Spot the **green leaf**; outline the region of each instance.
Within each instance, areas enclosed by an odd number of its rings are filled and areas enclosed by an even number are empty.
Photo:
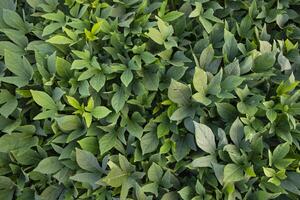
[[[179,198],[178,194],[175,192],[167,192],[169,193],[165,193],[162,197],[161,200],[178,200]]]
[[[123,88],[119,88],[113,96],[111,102],[113,109],[117,112],[118,112],[122,109],[125,104],[125,92]]]
[[[128,176],[127,172],[121,170],[118,166],[114,165],[113,167],[106,177],[105,177],[101,180],[112,187],[116,187],[116,188],[121,186],[124,181],[126,181],[126,180]]]
[[[281,71],[290,70],[292,68],[290,63],[288,59],[284,56],[282,52],[280,52],[278,56],[278,62],[281,68]]]
[[[46,93],[42,91],[40,91],[30,90],[33,99],[37,104],[46,109],[55,110],[57,110],[57,106],[53,99]]]
[[[105,83],[106,79],[105,75],[101,73],[98,73],[90,79],[90,83],[91,87],[95,89],[98,92],[102,89]]]
[[[290,145],[286,142],[286,143],[281,144],[276,147],[273,152],[272,161],[272,163],[275,163],[281,160],[288,154],[290,149]]]
[[[172,140],[175,142],[175,146],[173,142],[172,148],[172,152],[174,157],[176,161],[179,161],[186,157],[189,153],[193,144],[194,147],[194,140],[192,135],[190,134],[188,134],[184,136],[173,136]]]
[[[208,167],[212,167],[212,163],[216,162],[215,158],[211,155],[207,155],[209,156],[205,156],[194,159],[190,165],[192,166],[190,167],[196,168],[201,167],[203,168]]]
[[[127,123],[127,131],[133,136],[139,139],[141,139],[143,133],[143,129],[137,122],[130,120],[128,120]]]
[[[180,105],[186,105],[190,103],[191,91],[189,87],[188,86],[173,79],[172,78],[171,83],[168,89],[168,95],[169,99],[175,103],[179,104]]]
[[[158,19],[157,24],[162,37],[163,42],[164,41],[170,36],[174,33],[173,27],[159,18],[157,17],[156,16],[157,21]]]
[[[197,67],[196,66],[195,71],[193,79],[193,85],[196,90],[201,93],[204,94],[206,93],[207,85],[207,77],[206,72],[202,69]]]
[[[201,13],[203,9],[202,6],[203,5],[199,2],[195,2],[195,4],[196,8],[189,14],[189,18],[191,18],[198,17]]]
[[[109,114],[111,113],[111,110],[110,110],[104,106],[98,106],[94,108],[91,113],[95,118],[100,119],[104,118]]]
[[[38,165],[34,170],[35,171],[45,174],[53,174],[60,170],[63,166],[61,162],[57,159],[59,158],[55,156],[50,156],[40,161]]]
[[[53,200],[57,200],[62,192],[63,190],[63,188],[61,187],[56,186],[58,185],[51,185],[49,186],[45,189],[43,191],[40,196],[41,196],[41,199]]]
[[[210,33],[211,32],[213,27],[211,23],[205,18],[201,16],[199,16],[199,20],[207,33]]]
[[[90,152],[76,148],[76,161],[80,168],[81,168],[90,172],[103,172],[102,168],[100,166],[96,157]]]
[[[233,142],[236,146],[240,146],[241,144],[241,142],[244,136],[244,127],[242,123],[239,118],[236,118],[236,119],[233,123],[230,128],[229,135],[230,133],[230,137]]]
[[[149,169],[148,172],[148,177],[150,181],[159,183],[163,175],[163,171],[161,167],[155,163],[152,163],[152,164]]]
[[[240,181],[244,179],[243,170],[241,167],[235,164],[227,164],[224,169],[224,177],[223,182],[226,184]]]
[[[162,45],[164,42],[163,36],[162,35],[157,29],[153,28],[149,28],[149,32],[145,34],[158,44]]]
[[[211,44],[203,50],[200,56],[200,63],[199,61],[200,67],[206,67],[210,64],[213,59],[214,55],[214,50],[212,44]]]
[[[19,55],[24,55],[24,49],[18,46],[11,42],[7,41],[0,41],[0,55],[3,56],[4,56],[5,52],[5,51],[9,51],[15,53]]]
[[[223,46],[222,53],[223,51],[223,56],[229,60],[227,61],[233,61],[234,59],[237,55],[238,51],[237,42],[233,34],[227,30],[225,28],[224,33],[224,40],[225,42]]]
[[[10,71],[22,79],[28,82],[32,78],[33,74],[33,68],[25,57],[21,58],[21,55],[8,50],[5,50],[4,53],[4,57],[6,66],[8,69]]]
[[[9,91],[5,90],[0,90],[0,105],[2,104],[4,105],[0,106],[0,114],[6,118],[14,112],[18,105],[18,101],[17,101],[16,97],[9,93]]]
[[[121,79],[122,83],[126,86],[124,87],[128,87],[128,85],[132,82],[133,78],[133,74],[131,70],[128,69],[124,71],[121,76]]]
[[[66,96],[68,103],[73,107],[77,109],[81,109],[81,105],[80,104],[75,98],[70,96]]]
[[[23,48],[25,48],[28,44],[28,40],[24,33],[21,32],[16,30],[10,29],[0,29],[1,33],[2,32],[15,43],[19,46]]]
[[[0,191],[1,189],[0,198],[3,200],[12,200],[15,192],[15,187],[16,187],[14,182],[9,178],[4,176],[0,176]]]
[[[221,83],[223,75],[223,71],[221,70],[211,79],[207,88],[207,93],[209,94],[216,95],[220,93],[221,91]]]
[[[106,134],[102,137],[100,138],[99,143],[99,144],[101,155],[105,154],[107,152],[112,149],[115,145],[117,138],[116,134],[114,133],[108,133]]]
[[[169,134],[169,127],[168,125],[164,123],[160,123],[157,127],[157,137],[160,138],[164,136]]]
[[[277,117],[277,112],[271,109],[267,111],[266,114],[267,117],[270,121],[271,122],[273,123],[275,121]]]
[[[214,154],[216,150],[215,136],[214,135],[210,128],[204,124],[201,124],[194,121],[195,130],[195,134],[196,142],[197,146],[207,153]]]
[[[71,66],[71,64],[69,62],[62,58],[58,57],[56,59],[56,70],[57,74],[61,77],[66,78],[68,79],[72,77]]]
[[[183,200],[188,200],[192,199],[193,193],[193,189],[189,186],[187,186],[183,188],[179,191],[178,192],[180,196]],[[198,181],[197,183],[199,183]]]
[[[73,40],[72,40],[67,37],[60,35],[56,35],[47,40],[46,41],[52,44],[63,44],[61,45],[65,44],[69,44],[73,43]]]
[[[62,131],[67,132],[74,130],[79,129],[82,125],[81,121],[79,117],[75,115],[64,115],[66,116],[56,118],[57,123],[59,127]]]
[[[27,133],[23,133],[15,132],[17,133],[5,134],[0,137],[0,152],[8,153],[13,150],[24,148],[30,148],[36,146],[38,143],[38,137],[34,136],[31,135],[33,134]]]
[[[208,98],[201,92],[196,92],[198,93],[193,94],[192,98],[196,101],[203,104],[203,105],[208,106],[210,104],[211,104],[212,101]]]
[[[102,177],[97,173],[78,173],[72,176],[70,176],[70,179],[78,182],[86,183],[90,184],[93,188],[93,189],[97,189],[95,188],[100,187],[95,183]]]
[[[229,92],[235,89],[240,85],[241,85],[244,80],[244,78],[238,76],[232,75],[228,76],[227,76],[224,81],[223,81],[221,86],[223,90],[229,91]]]
[[[234,121],[232,120],[236,119],[237,113],[237,109],[236,111],[235,107],[228,103],[216,103],[217,111],[220,116],[224,119],[224,121],[228,122],[229,121]]]
[[[150,64],[156,61],[157,60],[155,56],[152,54],[146,51],[147,52],[142,52],[141,55],[142,60],[146,63],[146,65]]]
[[[27,26],[20,16],[14,11],[7,9],[3,9],[3,18],[5,23],[9,26],[18,30],[23,31],[21,32],[25,33],[29,32]]]
[[[82,139],[78,141],[77,141],[82,149],[86,151],[88,151],[94,154],[98,154],[97,153],[99,150],[98,143],[98,139],[95,137],[86,137]]]
[[[253,66],[252,70],[255,72],[263,72],[268,70],[272,68],[275,63],[276,60],[275,55],[273,52],[267,52],[257,56],[254,60]]]
[[[141,138],[141,147],[143,155],[149,153],[150,153],[156,150],[159,143],[159,142],[157,138],[155,133],[154,132],[150,132],[146,134]]]
[[[161,18],[163,19],[161,20],[168,22],[169,22],[173,21],[177,19],[183,15],[184,15],[184,13],[177,11],[172,11],[170,12],[169,12]]]

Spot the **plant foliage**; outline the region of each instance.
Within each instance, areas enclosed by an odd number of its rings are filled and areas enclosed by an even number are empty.
[[[198,200],[247,199],[251,200],[282,199],[299,199],[300,193],[300,104],[299,100],[300,60],[299,50],[300,34],[300,0],[248,0],[244,1],[170,0],[0,0],[0,200],[66,200],[79,199],[94,200],[127,199]]]

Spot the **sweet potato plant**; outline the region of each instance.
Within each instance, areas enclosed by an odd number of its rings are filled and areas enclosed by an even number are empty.
[[[299,99],[300,61],[299,49],[300,35],[300,0],[294,0],[110,0],[0,0],[0,200],[124,200],[128,199],[145,200],[246,200],[289,199],[296,200],[300,198],[300,103]]]

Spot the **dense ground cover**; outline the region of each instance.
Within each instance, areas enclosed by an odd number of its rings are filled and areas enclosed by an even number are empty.
[[[299,98],[300,60],[299,52],[300,30],[300,0],[243,1],[170,0],[0,0],[0,196],[0,200],[16,200],[127,199],[199,200],[230,199],[298,199],[300,195],[300,126],[299,122],[300,108]]]

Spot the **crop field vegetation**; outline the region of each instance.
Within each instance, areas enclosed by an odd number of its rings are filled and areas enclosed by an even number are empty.
[[[300,53],[300,0],[67,0],[0,0],[0,200],[270,200],[300,200]]]

